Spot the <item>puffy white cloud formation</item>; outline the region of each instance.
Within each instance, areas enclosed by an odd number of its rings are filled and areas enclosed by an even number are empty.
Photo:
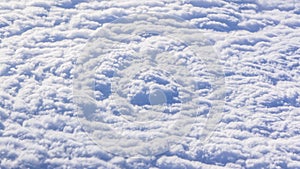
[[[166,0],[162,1],[154,0],[144,2],[135,0],[123,1],[116,0],[110,1],[67,0],[53,1],[47,0],[21,1],[0,1],[0,153],[0,168],[210,168],[300,168],[300,147],[299,143],[300,71],[299,63],[300,29],[299,25],[300,4],[297,0],[280,1],[198,0]],[[207,42],[213,44],[223,66],[226,83],[226,102],[221,120],[208,142],[203,142],[201,134],[207,114],[212,105],[211,97],[207,97],[212,87],[209,79],[195,78],[193,84],[197,84],[198,94],[204,96],[196,100],[199,106],[197,120],[191,121],[189,132],[173,145],[161,154],[154,156],[123,157],[122,154],[107,152],[92,140],[84,129],[84,125],[77,118],[77,111],[73,98],[73,82],[77,60],[86,48],[85,44],[92,38],[106,25],[118,18],[137,13],[161,13],[182,18],[205,35]],[[116,54],[112,57],[107,56],[100,63],[95,75],[96,83],[95,98],[100,102],[99,110],[113,113],[105,118],[109,123],[118,120],[118,113],[126,114],[131,112],[132,105],[140,104],[138,97],[143,96],[143,89],[160,89],[150,94],[150,103],[160,91],[170,94],[161,102],[174,103],[171,111],[161,118],[172,120],[174,115],[188,107],[176,107],[176,102],[189,97],[189,89],[179,87],[189,81],[173,75],[176,80],[170,78],[166,72],[149,69],[138,74],[140,82],[123,83],[132,88],[126,87],[124,91],[130,104],[109,101],[112,94],[110,77],[115,75],[116,66],[126,66],[126,59]],[[191,60],[192,54],[175,41],[166,41],[152,35],[146,45],[124,45],[127,53],[134,57],[133,49],[140,48],[142,53],[148,54],[156,50],[174,50],[174,59],[167,60],[162,56],[157,55],[161,62],[173,61],[172,64],[186,65],[191,72],[201,73],[201,62]],[[154,130],[163,126],[158,122],[147,126]],[[108,39],[115,36],[110,35],[102,36]],[[178,127],[184,127],[185,123],[178,123]],[[128,43],[140,40],[132,38]],[[192,38],[183,36],[176,39]],[[163,27],[159,31],[163,32],[167,28]],[[145,34],[140,39],[150,36]],[[168,24],[177,27],[172,22]],[[142,105],[149,105],[142,101]]]

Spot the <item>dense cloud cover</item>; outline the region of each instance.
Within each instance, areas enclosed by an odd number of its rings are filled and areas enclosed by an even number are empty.
[[[144,2],[135,0],[123,1],[119,0],[107,1],[67,0],[52,1],[48,0],[19,1],[5,0],[0,3],[0,168],[210,168],[300,168],[300,94],[300,62],[300,4],[297,0],[280,1],[256,0],[258,1],[220,0],[153,0]],[[86,55],[87,45],[96,37],[102,37],[106,40],[116,36],[110,34],[102,35],[103,29],[117,19],[139,13],[162,14],[181,18],[205,37],[205,42],[212,45],[222,66],[225,83],[224,111],[220,111],[221,119],[206,143],[201,138],[201,132],[209,115],[209,109],[213,107],[212,97],[207,94],[213,86],[204,75],[191,78],[196,86],[193,92],[204,97],[197,99],[197,120],[189,121],[189,133],[179,134],[180,139],[166,149],[162,146],[161,153],[149,156],[142,152],[139,156],[127,156],[121,153],[113,153],[95,143],[88,130],[96,128],[86,128],[84,119],[91,120],[79,113],[74,100],[73,90],[79,62]],[[131,108],[136,108],[140,111],[146,111],[147,106],[165,103],[173,107],[144,129],[156,131],[149,135],[161,137],[156,132],[161,127],[167,127],[168,123],[159,123],[161,119],[174,120],[177,113],[189,109],[194,105],[180,104],[186,99],[190,98],[186,70],[181,70],[171,76],[172,68],[165,65],[164,70],[153,67],[147,67],[135,75],[130,67],[132,60],[137,60],[136,49],[144,56],[155,54],[160,64],[172,62],[173,65],[184,65],[193,76],[201,74],[205,64],[193,58],[193,53],[179,40],[184,39],[183,35],[176,40],[153,34],[139,34],[142,36],[125,38],[123,50],[97,58],[95,74],[94,97],[97,102],[97,111],[110,112],[111,116],[105,116],[106,122],[114,122],[122,114],[134,112]],[[173,54],[173,60],[158,54],[164,52]],[[116,93],[126,98],[124,102],[114,99]],[[186,123],[175,122],[178,128],[184,127]],[[125,81],[128,76],[135,81]],[[112,76],[120,80],[111,81]],[[179,25],[170,23],[173,28]],[[117,28],[109,30],[117,32]],[[167,29],[163,27],[160,31]]]

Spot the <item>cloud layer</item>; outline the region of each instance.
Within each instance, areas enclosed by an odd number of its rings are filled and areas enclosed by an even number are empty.
[[[227,1],[191,0],[177,1],[173,0],[157,1],[153,0],[145,2],[132,0],[128,1],[78,1],[64,0],[56,1],[4,1],[0,2],[0,131],[0,168],[165,168],[296,168],[300,167],[299,123],[300,89],[299,47],[300,43],[299,2],[291,0],[287,4],[280,1]],[[211,104],[211,97],[205,98],[212,87],[209,80],[194,78],[199,94],[204,96],[196,100],[200,113],[190,126],[189,132],[162,154],[154,156],[125,157],[119,154],[108,152],[103,149],[92,140],[77,117],[78,113],[73,96],[73,82],[79,57],[87,49],[86,44],[98,36],[101,29],[116,19],[138,13],[161,13],[182,18],[201,32],[206,38],[205,43],[213,44],[223,66],[226,84],[226,101],[221,120],[213,134],[205,144],[200,138]],[[169,57],[158,56],[160,63],[171,62],[181,65],[187,64],[188,71],[201,74],[201,61],[192,61],[193,54],[183,49],[184,45],[175,40],[163,39],[154,35],[143,34],[138,38],[151,39],[143,42],[148,44],[134,44],[138,39],[130,39],[124,47],[129,59],[116,54],[105,57],[97,63],[95,90],[95,98],[101,102],[99,110],[116,114],[106,117],[108,121],[114,121],[119,113],[124,114],[133,112],[129,109],[117,109],[122,103],[108,101],[115,90],[109,91],[114,84],[110,81],[111,75],[115,77],[116,63],[126,65],[130,58],[135,56],[132,49],[140,48],[140,51],[146,55],[159,49],[174,51],[175,59],[166,60]],[[167,93],[165,100],[158,103],[165,102],[173,105],[168,117],[182,111],[183,107],[176,107],[176,100],[179,102],[189,97],[186,88],[180,88],[180,84],[188,83],[186,79],[180,78],[180,74],[174,77],[177,83],[165,72],[150,68],[138,74],[140,80],[136,86],[135,82],[123,83],[129,87],[119,88],[129,100],[130,105],[150,105],[145,102],[140,102],[141,98],[150,96],[143,93],[143,89],[151,88],[150,100],[161,92]],[[161,127],[161,123],[153,123],[150,127],[156,128]],[[107,34],[102,36],[108,39],[115,36]],[[148,84],[152,82],[157,84],[153,89]],[[174,123],[182,128],[185,123]],[[182,36],[177,39],[191,38]],[[120,72],[119,77],[126,76]],[[167,29],[163,27],[158,32]],[[128,69],[127,74],[132,75]]]

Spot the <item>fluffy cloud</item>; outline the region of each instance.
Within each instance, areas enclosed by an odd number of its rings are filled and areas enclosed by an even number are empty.
[[[299,89],[300,72],[299,67],[299,2],[292,0],[287,2],[275,1],[230,1],[190,0],[178,1],[172,0],[139,2],[134,0],[128,1],[58,1],[37,0],[33,1],[0,1],[0,82],[0,168],[26,167],[31,168],[212,168],[299,168],[299,104],[300,100]],[[107,114],[98,114],[96,121],[101,119],[117,129],[129,128],[124,133],[130,141],[124,139],[120,142],[105,143],[105,145],[117,144],[116,150],[128,150],[136,144],[135,139],[151,139],[150,137],[163,137],[167,134],[180,135],[160,145],[152,141],[148,147],[138,146],[138,152],[144,156],[125,158],[123,153],[113,152],[95,143],[88,129],[106,130],[105,125],[97,126],[83,120],[74,103],[73,89],[78,63],[91,60],[88,65],[97,68],[92,76],[95,80],[93,91],[87,96],[95,96],[97,110]],[[226,84],[226,106],[214,110],[222,112],[220,121],[207,121],[213,114],[209,114],[217,95],[209,95],[214,86],[210,76],[220,69],[209,68],[206,64],[210,57],[198,60],[190,50],[188,40],[202,39],[203,44],[213,44],[223,66]],[[182,18],[195,29],[203,33],[204,37],[196,36],[193,31],[182,29],[187,26],[179,20],[174,22],[162,17],[160,21],[161,26],[149,34],[140,33],[139,36],[129,36],[125,34],[139,27],[128,26],[126,30],[120,30],[117,24],[108,24],[118,18],[132,14],[147,13],[175,16]],[[123,122],[132,118],[131,113],[135,112],[148,113],[160,108],[151,105],[159,105],[166,102],[170,107],[163,115],[145,126],[133,123],[126,126]],[[119,51],[106,54],[100,49],[87,58],[80,59],[89,48],[88,44],[99,37],[102,42],[99,47],[110,47],[112,42]],[[210,123],[218,124],[217,128],[211,127],[215,131],[205,143],[201,138],[202,129]],[[144,57],[155,54],[164,71],[154,68],[148,65]],[[114,98],[116,83],[113,78],[120,79],[118,89],[123,98],[118,100]],[[161,37],[156,35],[165,32],[169,33],[170,27],[174,27],[173,33],[180,36],[172,37]],[[141,67],[129,68],[134,60],[144,61]],[[184,100],[188,100],[194,95],[200,96],[190,104],[182,104]],[[144,64],[149,66],[134,77],[135,73],[134,69],[140,69]],[[185,122],[177,119],[188,116],[196,118]],[[107,137],[113,137],[110,128],[107,133],[100,133]],[[148,156],[151,151],[163,153],[156,156]],[[186,72],[192,72],[190,76],[197,76],[190,79]],[[144,27],[143,22],[132,20]],[[155,28],[148,24],[147,31]],[[125,76],[131,76],[125,81],[121,81]],[[156,21],[144,17],[150,23]],[[93,127],[87,129],[85,122]],[[131,117],[124,120],[123,116]],[[181,112],[185,116],[178,116]],[[197,111],[190,109],[196,107]],[[168,130],[172,128],[179,131]]]

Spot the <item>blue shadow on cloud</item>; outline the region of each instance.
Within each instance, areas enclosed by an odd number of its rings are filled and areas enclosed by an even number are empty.
[[[95,89],[96,93],[97,91],[100,93],[95,95],[97,101],[98,100],[103,100],[108,98],[111,94],[112,93],[111,88],[111,84],[109,83],[96,83],[95,85]]]
[[[75,8],[76,5],[80,3],[87,1],[85,0],[70,0],[72,1],[67,1],[56,5],[59,7],[60,7],[68,9]]]
[[[147,94],[147,89],[143,89],[143,90],[133,96],[130,101],[131,104],[141,106],[148,105],[152,105],[154,101],[150,102],[152,101],[149,99],[153,98],[148,92]],[[180,99],[179,101],[177,98],[179,94],[177,90],[160,90],[164,96],[162,96],[166,98],[155,98],[158,99],[163,100],[165,99],[164,103],[160,103],[162,104],[166,104],[171,105],[171,104],[180,103]],[[160,101],[156,102],[159,103],[159,102]]]

